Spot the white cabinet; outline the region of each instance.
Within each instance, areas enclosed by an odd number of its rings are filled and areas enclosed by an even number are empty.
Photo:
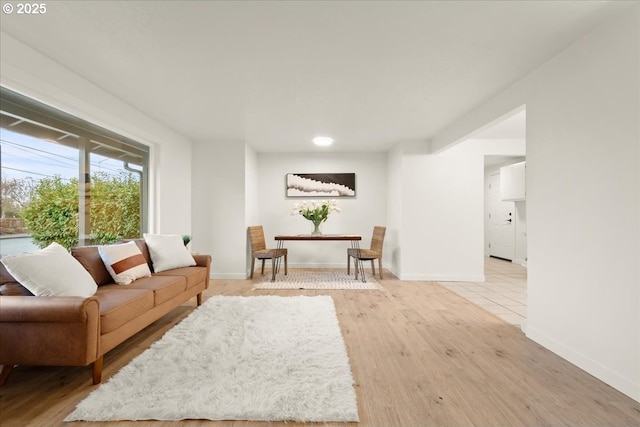
[[[522,201],[526,199],[525,173],[526,169],[526,161],[518,163],[500,168],[500,193],[502,201]]]

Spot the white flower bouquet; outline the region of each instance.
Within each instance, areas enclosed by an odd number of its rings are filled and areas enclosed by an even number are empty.
[[[321,223],[327,220],[331,212],[340,212],[340,211],[335,200],[324,200],[320,201],[307,201],[300,203],[294,203],[291,215],[300,215],[314,224],[314,229],[312,234],[321,234],[319,227]]]

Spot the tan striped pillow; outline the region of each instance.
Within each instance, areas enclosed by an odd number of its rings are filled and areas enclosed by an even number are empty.
[[[110,274],[116,283],[123,285],[127,285],[139,278],[152,276],[149,267],[142,253],[134,241],[128,243],[99,246],[98,249],[100,256]]]

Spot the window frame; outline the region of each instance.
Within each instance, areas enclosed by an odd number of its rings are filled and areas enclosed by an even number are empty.
[[[78,196],[79,204],[78,245],[90,243],[90,229],[87,229],[89,198],[84,196],[83,183],[89,184],[91,171],[89,156],[93,153],[122,161],[124,170],[140,175],[140,236],[149,229],[149,177],[150,147],[127,137],[8,89],[0,85],[0,116],[2,120],[1,128],[10,128],[13,132],[23,133],[44,140],[54,140],[59,144],[78,149]],[[130,165],[138,165],[141,169],[134,168]],[[17,127],[22,126],[22,130]]]

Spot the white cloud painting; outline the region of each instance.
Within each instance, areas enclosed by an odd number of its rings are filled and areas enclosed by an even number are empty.
[[[290,173],[286,175],[287,191],[286,195],[289,197],[355,197],[355,173],[301,174],[303,173]]]

